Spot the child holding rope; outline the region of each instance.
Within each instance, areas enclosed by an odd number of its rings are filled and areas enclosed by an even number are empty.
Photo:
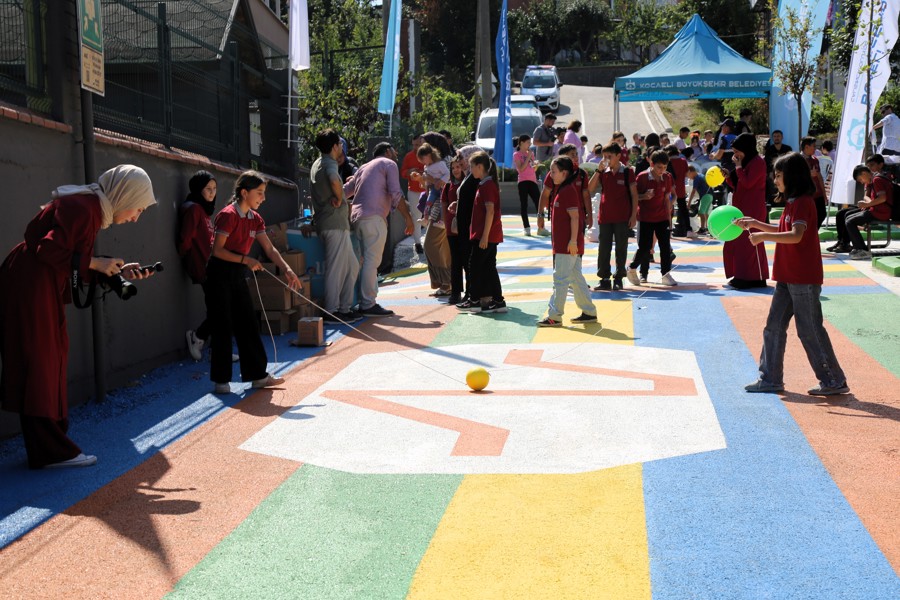
[[[251,381],[251,388],[263,388],[279,384],[285,381],[266,372],[267,356],[259,334],[259,327],[251,299],[251,286],[256,293],[255,283],[247,284],[247,270],[259,271],[264,269],[258,260],[247,256],[254,241],[258,242],[267,258],[285,272],[291,290],[297,290],[301,285],[297,276],[285,262],[266,235],[264,221],[257,211],[264,201],[267,183],[262,174],[251,170],[241,174],[235,183],[232,202],[215,217],[215,235],[212,254],[207,269],[209,294],[214,299],[210,304],[209,317],[212,325],[211,368],[210,376],[215,385],[215,394],[229,393],[232,370],[231,347],[233,336],[238,346],[242,382]]]

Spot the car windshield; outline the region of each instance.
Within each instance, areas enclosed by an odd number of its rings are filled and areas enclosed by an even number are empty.
[[[534,116],[513,116],[511,126],[511,135],[514,136],[525,134],[531,135],[536,128],[541,125],[540,117]],[[497,116],[486,116],[481,119],[477,135],[478,138],[496,138]]]
[[[536,107],[536,101],[527,101],[511,100],[511,107],[515,107],[530,108]]]
[[[556,86],[554,78],[549,75],[532,75],[524,77],[522,84],[522,88],[552,88]]]

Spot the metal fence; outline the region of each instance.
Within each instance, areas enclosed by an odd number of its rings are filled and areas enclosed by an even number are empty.
[[[286,150],[289,69],[285,52],[259,36],[241,7],[233,12],[234,0],[102,0],[105,65],[105,97],[95,96],[94,109],[96,127],[237,164],[251,164],[272,174],[293,175]],[[46,2],[55,0],[0,0],[0,99],[47,113],[50,109],[45,87],[43,35],[46,30]]]
[[[37,112],[50,113],[50,101],[46,91],[46,83],[43,54],[45,29],[44,25],[42,0],[0,0],[0,99],[21,106],[25,106]]]

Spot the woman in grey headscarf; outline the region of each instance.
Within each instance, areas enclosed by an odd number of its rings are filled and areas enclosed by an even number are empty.
[[[72,274],[90,281],[93,272],[109,276],[120,275],[127,279],[141,279],[150,275],[140,271],[138,263],[127,263],[121,258],[93,257],[93,245],[99,231],[111,225],[137,221],[144,210],[156,202],[149,177],[144,170],[132,165],[121,165],[102,174],[97,183],[82,186],[62,186],[52,193],[52,199],[27,226],[23,242],[14,247],[0,267],[0,359],[3,363],[0,378],[0,399],[3,409],[19,413],[30,468],[88,466],[96,463],[96,457],[84,454],[68,436],[67,376],[68,340],[64,305],[72,301]]]

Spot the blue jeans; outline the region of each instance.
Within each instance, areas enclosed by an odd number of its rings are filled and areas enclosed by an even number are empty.
[[[574,256],[570,254],[555,254],[553,278],[554,290],[549,302],[548,313],[549,318],[556,321],[561,321],[565,308],[568,290],[571,285],[576,304],[584,314],[596,316],[598,312],[591,299],[589,288],[582,272],[582,255]]]
[[[759,367],[760,380],[777,385],[783,385],[784,359],[788,326],[791,318],[795,318],[797,333],[812,368],[821,385],[831,387],[840,386],[846,384],[846,378],[837,360],[829,337],[824,327],[820,300],[821,286],[777,282],[763,335],[763,347],[760,358]]]

